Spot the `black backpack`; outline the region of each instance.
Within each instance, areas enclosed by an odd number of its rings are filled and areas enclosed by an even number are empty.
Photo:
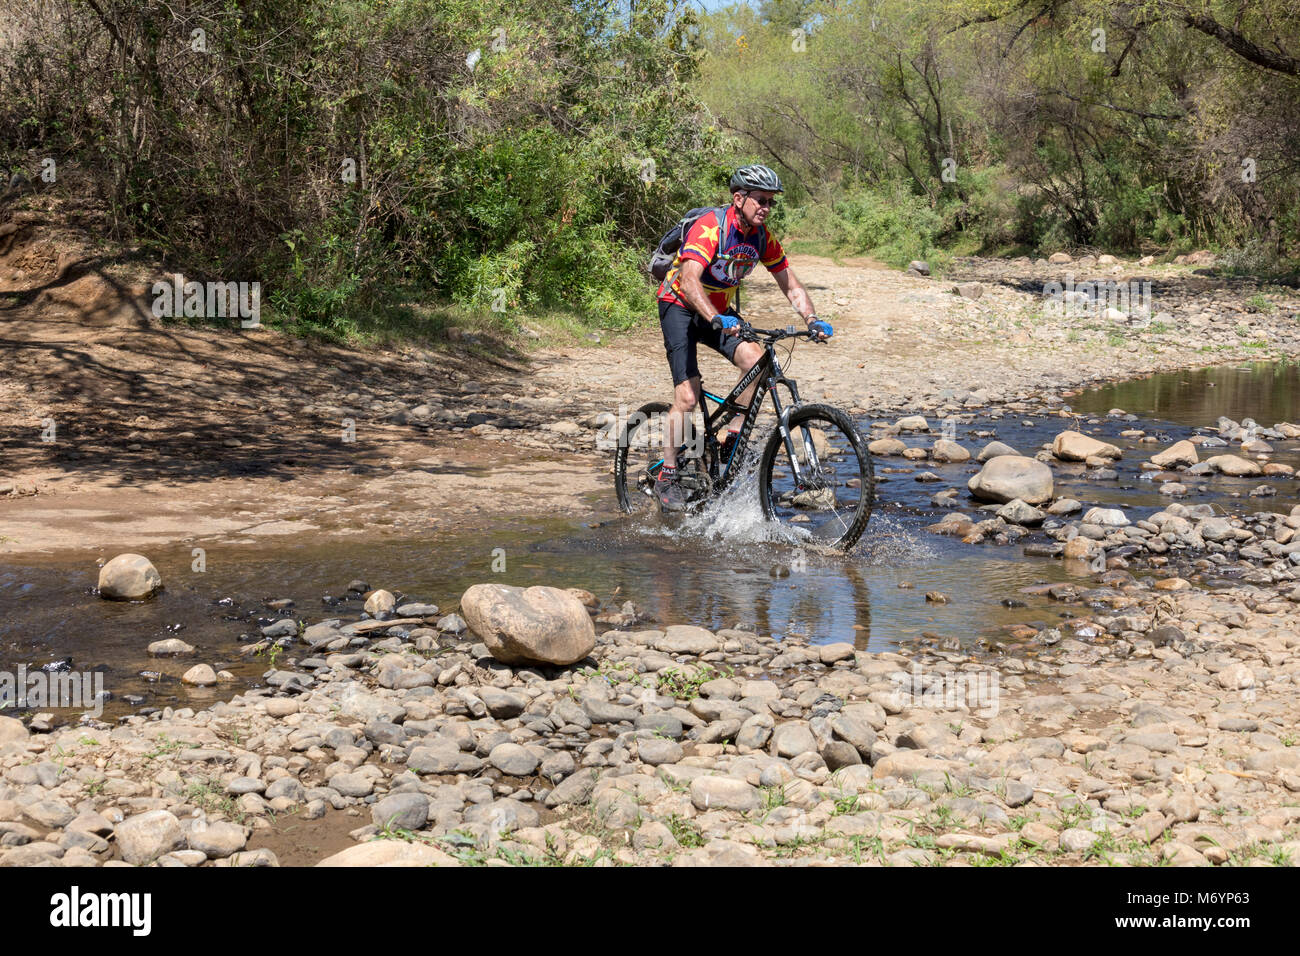
[[[689,230],[700,219],[711,211],[715,216],[721,232],[725,227],[726,207],[699,207],[689,211],[661,238],[647,267],[650,274],[656,279],[661,281],[666,277]]]

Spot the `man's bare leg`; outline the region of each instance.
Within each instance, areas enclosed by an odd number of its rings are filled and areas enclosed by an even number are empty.
[[[702,386],[700,377],[696,376],[677,385],[674,390],[674,400],[667,416],[664,455],[665,467],[675,468],[677,464],[677,448],[681,444],[684,433],[684,423],[693,413],[698,404]]]

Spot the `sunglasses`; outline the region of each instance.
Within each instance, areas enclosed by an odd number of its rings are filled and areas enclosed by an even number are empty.
[[[747,197],[751,199],[760,207],[771,207],[775,205],[776,201],[776,197],[774,196],[763,199],[756,197],[751,193],[747,193]]]

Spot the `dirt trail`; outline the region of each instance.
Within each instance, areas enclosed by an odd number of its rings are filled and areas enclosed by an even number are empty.
[[[670,385],[657,325],[609,337],[599,346],[517,352],[507,345],[356,352],[312,344],[265,330],[198,328],[164,323],[148,314],[146,286],[101,261],[57,252],[58,243],[29,228],[10,235],[0,253],[0,554],[93,550],[103,555],[170,542],[249,541],[304,532],[336,535],[417,534],[525,514],[583,514],[609,507],[608,453],[597,451],[594,415],[668,396]],[[1230,289],[1179,270],[1094,269],[1099,278],[1157,277],[1156,309],[1170,307],[1170,322],[1139,330],[1121,323],[1042,315],[1041,285],[1071,267],[983,261],[959,263],[953,276],[979,276],[984,288],[977,300],[952,293],[953,281],[908,276],[866,260],[831,261],[806,256],[793,259],[821,314],[836,326],[832,345],[799,345],[788,368],[808,401],[830,400],[860,415],[974,406],[1049,395],[1094,382],[1245,357],[1275,357],[1300,352],[1295,292],[1273,295],[1282,307],[1260,314],[1241,305],[1255,287]],[[743,301],[747,318],[759,326],[786,325],[793,315],[765,272],[750,282]],[[701,350],[705,380],[722,390],[735,374],[714,354]]]

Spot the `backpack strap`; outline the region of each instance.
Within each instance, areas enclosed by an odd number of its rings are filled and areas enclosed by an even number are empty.
[[[721,242],[724,237],[726,225],[725,220],[727,209],[730,207],[719,207],[713,210],[717,222],[719,227],[719,249],[721,249]],[[768,233],[765,225],[761,227],[758,250],[760,262],[765,257]]]

